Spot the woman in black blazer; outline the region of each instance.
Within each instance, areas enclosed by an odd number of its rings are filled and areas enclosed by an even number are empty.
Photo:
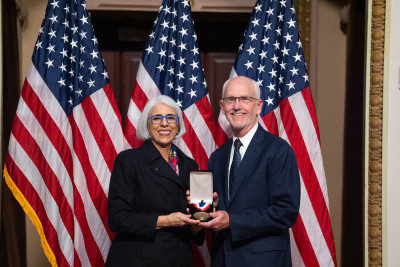
[[[141,147],[124,151],[119,154],[115,160],[111,177],[108,199],[108,216],[109,226],[112,231],[117,233],[112,243],[105,266],[192,266],[192,251],[190,243],[191,238],[199,245],[204,241],[204,233],[197,225],[199,221],[190,219],[187,209],[186,192],[189,188],[189,172],[198,169],[197,163],[186,155],[172,143],[173,139],[181,137],[185,132],[182,116],[182,112],[177,104],[171,98],[162,95],[150,100],[145,107],[139,119],[137,130],[137,137],[145,141]]]

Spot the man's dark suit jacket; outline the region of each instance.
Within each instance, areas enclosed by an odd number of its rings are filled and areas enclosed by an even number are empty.
[[[175,212],[186,213],[187,202],[186,197],[186,191],[189,187],[189,171],[198,170],[198,164],[177,148],[179,177],[165,159],[161,155],[151,141],[145,141],[141,147],[124,151],[119,154],[115,161],[111,177],[108,200],[108,220],[111,231],[116,232],[116,236],[112,243],[105,266],[192,266],[192,251],[189,240],[193,237],[189,227],[165,228],[155,230],[157,220],[159,215],[165,215]]]
[[[242,160],[233,188],[232,194],[228,202],[228,172],[230,155],[232,144],[232,138],[212,154],[207,169],[212,170],[214,179],[214,189],[219,195],[218,209],[228,211],[230,227],[215,234],[212,257],[212,265],[216,267],[222,267],[225,258],[226,266],[291,266],[291,258],[289,228],[294,225],[298,215],[300,199],[300,184],[299,171],[293,150],[286,141],[267,132],[258,124],[258,128],[249,145]]]

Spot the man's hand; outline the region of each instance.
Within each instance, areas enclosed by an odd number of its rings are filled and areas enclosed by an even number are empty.
[[[229,214],[225,211],[222,210],[218,211],[209,213],[210,215],[213,219],[207,222],[203,222],[199,223],[199,225],[205,228],[211,229],[216,232],[223,230],[229,227]]]
[[[213,194],[213,211],[215,212],[218,206],[219,200],[218,194],[215,192]]]

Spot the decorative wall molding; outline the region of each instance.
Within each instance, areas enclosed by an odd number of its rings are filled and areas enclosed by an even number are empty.
[[[382,147],[383,107],[384,56],[385,34],[385,8],[386,10],[385,0],[372,0],[372,6],[371,29],[370,82],[369,103],[369,139],[368,162],[368,248],[368,266],[382,266]]]

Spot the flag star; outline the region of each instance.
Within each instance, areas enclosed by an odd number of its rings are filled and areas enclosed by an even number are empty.
[[[187,94],[191,96],[191,98],[196,97],[198,97],[196,95],[196,91],[192,91],[194,90],[192,88],[191,91]]]
[[[47,59],[49,60],[45,63],[47,66],[47,68],[52,67],[50,66],[55,67],[53,66],[53,62],[54,60]]]
[[[187,29],[182,28],[182,29],[183,30],[179,31],[182,35],[182,37],[186,35],[187,35]]]
[[[278,92],[278,96],[281,97],[281,90],[279,88]]]
[[[173,69],[172,65],[168,71],[170,74],[171,75],[175,74],[174,73],[174,67]]]
[[[179,60],[176,60],[180,63],[180,67],[182,64],[187,64],[185,62],[185,58],[182,58],[181,55]]]
[[[63,51],[62,51],[58,53],[62,54],[62,56],[63,58],[68,56],[67,53],[67,49],[66,51],[63,47]]]
[[[287,1],[284,0],[280,1],[281,7],[286,7],[286,2]]]
[[[292,39],[293,35],[289,35],[288,31],[285,37],[284,35],[284,37],[286,40],[286,42],[291,41],[292,41]]]
[[[256,14],[257,12],[262,10],[261,7],[262,9],[262,5],[261,4],[257,4],[254,8],[256,10]]]
[[[164,29],[169,27],[169,23],[168,22],[164,20],[164,22],[160,25],[163,26],[163,30]]]
[[[244,43],[240,44],[239,49],[239,51],[243,50],[243,44]]]
[[[61,69],[61,73],[62,72],[66,71],[66,65],[63,64],[63,61],[62,64],[59,68]]]
[[[197,83],[197,78],[198,76],[195,77],[192,73],[192,77],[190,79],[192,83],[193,85],[193,83]]]
[[[177,11],[175,9],[170,13],[173,14],[174,17],[178,16],[177,15]]]
[[[69,28],[69,22],[66,18],[65,20],[62,24],[66,27],[64,28]]]
[[[86,9],[86,4],[81,4],[81,7],[82,5],[85,11]]]
[[[68,42],[68,37],[70,36],[67,36],[64,32],[64,36],[60,38],[64,40],[64,44],[66,42]]]
[[[302,47],[301,41],[299,40],[300,41],[296,42],[298,44],[298,48]]]
[[[54,15],[53,13],[51,18],[48,18],[52,21],[52,25],[54,22],[58,22],[57,19],[58,16],[54,16]]]
[[[270,85],[268,86],[266,87],[268,87],[270,92],[273,91],[275,91],[275,87],[270,81]]]
[[[184,72],[179,71],[179,73],[177,75],[179,79],[179,80],[184,79]]]
[[[68,87],[70,88],[70,92],[73,92],[73,85],[71,83]]]
[[[264,72],[265,71],[264,68],[266,67],[261,65],[257,68],[259,72]]]
[[[35,46],[36,46],[37,49],[42,48],[42,42],[38,42],[40,41],[38,40]]]
[[[293,84],[291,80],[289,84],[285,84],[289,86],[288,90],[289,89],[290,90],[291,89],[295,89],[294,85],[296,84],[294,82]]]
[[[82,29],[80,34],[78,34],[82,37],[80,38],[83,39],[88,38],[86,36],[87,32],[84,32]]]
[[[279,21],[283,21],[283,17],[284,17],[282,13],[281,13],[277,16],[279,19]]]
[[[259,26],[259,19],[254,18],[254,20],[250,22],[253,24],[253,27],[258,26]]]
[[[308,81],[308,75],[306,74],[303,76],[302,77],[304,78],[304,82]]]
[[[259,55],[261,58],[262,59],[267,57],[266,53],[267,55],[267,52],[266,51],[262,51]]]
[[[295,62],[300,61],[301,61],[301,56],[303,55],[299,55],[297,52],[295,56],[292,57],[295,59]]]
[[[52,30],[49,30],[51,31],[47,34],[50,35],[50,40],[52,37],[56,37],[56,31]]]
[[[51,3],[49,3],[53,6],[53,10],[55,7],[59,7],[58,4],[59,1],[55,1],[55,0]]]
[[[186,45],[186,43],[185,45],[182,41],[181,44],[177,47],[181,48],[181,53],[183,50],[187,50]]]
[[[158,53],[160,55],[160,59],[161,58],[166,56],[166,50],[160,49],[162,50]]]
[[[191,36],[193,37],[196,42],[197,40],[197,35],[195,33]]]
[[[182,107],[182,101],[177,100],[177,102],[176,102],[179,107]]]
[[[154,47],[149,45],[145,50],[149,53],[147,54],[153,53],[153,49],[152,51],[153,48]]]
[[[165,14],[172,13],[170,11],[170,7],[166,6],[163,10],[164,10]]]
[[[285,55],[289,55],[289,53],[287,53],[291,50],[289,48],[288,50],[285,46],[284,49],[281,50],[283,54],[283,57]]]
[[[171,91],[173,88],[173,83],[171,80],[167,85],[170,89]]]
[[[105,69],[103,73],[100,73],[103,75],[104,79],[109,78],[108,73]]]
[[[263,82],[261,79],[259,79],[255,82],[260,86],[262,86]]]
[[[257,40],[257,36],[256,38],[257,34],[255,33],[253,33],[248,37],[252,39],[252,41]]]
[[[151,33],[149,36],[151,40],[152,39],[154,38],[154,34],[156,33],[152,32]]]
[[[297,22],[293,21],[293,19],[290,19],[290,21],[286,23],[290,24],[289,25],[289,28],[294,27],[295,27],[295,23]]]
[[[92,59],[97,58],[98,58],[98,53],[100,52],[97,52],[93,49],[92,53],[89,54],[92,56]]]
[[[65,81],[65,79],[60,78],[60,80],[56,82],[60,84],[60,86],[66,86]]]
[[[81,53],[85,53],[85,46],[81,45],[80,50]]]
[[[77,47],[77,42],[79,41],[76,41],[72,40],[70,44],[71,44],[71,48]]]
[[[270,59],[272,59],[274,63],[278,63],[278,59],[279,59],[275,54],[273,58]]]
[[[80,82],[83,82],[83,76],[81,75],[79,75],[78,78]]]
[[[193,55],[199,54],[198,50],[200,49],[196,47],[194,47],[191,51],[195,54]]]
[[[89,86],[89,88],[94,87],[94,82],[96,81],[92,81],[90,78],[89,82],[87,82]]]
[[[271,78],[274,77],[276,77],[276,74],[277,70],[276,72],[273,68],[270,73],[269,71],[270,75],[271,73]]]
[[[88,18],[89,17],[85,17],[83,14],[81,19],[78,19],[82,21],[82,25],[86,24],[84,23],[88,24],[88,20],[87,22]]]
[[[280,27],[278,26],[279,27],[275,30],[277,34],[277,36],[280,36],[281,35],[281,31],[282,31]]]
[[[189,65],[191,65],[193,70],[196,68],[200,68],[198,66],[199,62],[195,62],[195,60],[192,61],[194,62]]]
[[[293,7],[289,9],[293,10],[292,11],[292,14],[296,13],[295,12],[295,8]]]
[[[279,84],[282,84],[283,82],[283,77],[281,74],[279,78],[278,77],[279,81]]]
[[[248,68],[246,69],[253,68],[252,66],[253,62],[251,62],[248,60],[247,59],[247,63],[243,64]]]
[[[79,64],[81,69],[82,68],[84,67],[84,61],[82,60],[80,60]]]
[[[68,101],[72,107],[73,103],[73,100],[70,96],[70,99]]]
[[[266,31],[270,29],[271,29],[271,27],[272,23],[266,23],[264,26],[264,27]]]
[[[176,31],[176,27],[177,27],[175,23],[173,23],[171,27],[170,25],[170,27],[172,30],[174,33]]]
[[[157,68],[160,72],[164,70],[164,66],[166,65],[160,63],[158,67]]]
[[[74,35],[78,30],[78,27],[76,26],[72,27],[71,29],[73,32]]]
[[[69,73],[71,76],[72,78],[74,75],[74,71],[71,69],[69,72]]]
[[[255,48],[251,47],[245,51],[248,51],[249,53],[249,57],[251,54],[255,54],[254,51]]]
[[[288,63],[281,62],[280,67],[281,65],[281,69],[286,69],[286,64]]]
[[[76,62],[75,58],[76,57],[72,55],[68,58],[71,60],[71,64],[73,62]]]
[[[89,66],[89,71],[90,69],[91,73],[96,72],[97,73],[96,69],[97,67],[98,66],[93,66],[93,65],[92,63],[90,68]]]
[[[267,42],[269,45],[269,37],[266,37],[266,36],[261,40],[263,43],[264,46]]]
[[[273,99],[268,96],[268,99],[264,100],[267,102],[268,106],[271,105],[273,105]]]
[[[275,49],[279,49],[280,43],[276,40],[275,44],[273,44],[275,47]]]
[[[93,44],[98,44],[97,38],[95,37],[92,39],[91,40],[95,43]]]
[[[171,58],[171,60],[175,60],[175,54],[171,52],[171,55],[170,53],[169,58]]]
[[[266,11],[266,13],[268,14],[268,18],[270,15],[273,15],[273,10],[270,6],[269,10]]]
[[[63,9],[67,12],[65,13],[70,13],[70,10],[69,6],[67,6]]]
[[[176,40],[173,38],[171,38],[170,43],[173,45],[171,46],[176,46]]]
[[[82,97],[82,90],[79,90],[74,92],[76,93],[78,97]]]
[[[292,70],[290,70],[292,73],[292,77],[294,75],[298,75],[298,70],[300,69],[296,69],[294,66]]]
[[[181,93],[183,93],[183,86],[182,88],[179,84],[178,86],[175,90],[177,91],[178,95]]]
[[[162,35],[161,39],[160,37],[159,39],[162,43],[167,42],[167,36]]]
[[[183,21],[184,22],[189,19],[187,18],[188,16],[188,14],[182,13],[184,14],[180,17]]]
[[[184,6],[184,7],[189,6],[188,2],[190,1],[188,0],[183,0],[182,3]]]

